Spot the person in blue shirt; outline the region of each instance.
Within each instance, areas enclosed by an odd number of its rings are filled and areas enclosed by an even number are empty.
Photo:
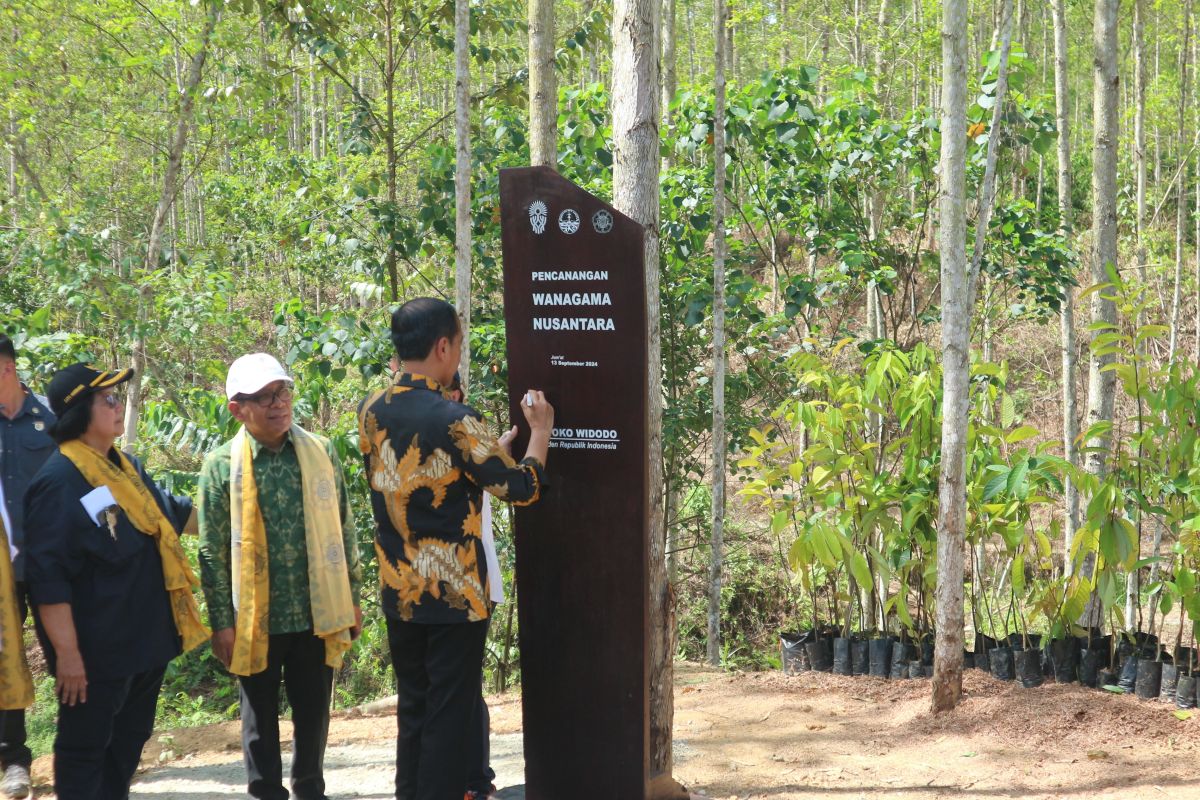
[[[13,565],[18,613],[23,623],[28,607],[24,567],[25,524],[23,502],[27,488],[40,468],[54,451],[54,444],[47,431],[57,418],[47,409],[47,401],[35,395],[21,380],[17,370],[17,354],[12,339],[0,333],[0,482],[3,488],[4,505],[1,511],[15,555]],[[30,793],[30,769],[32,754],[26,742],[25,710],[0,711],[0,767],[3,771],[0,790],[11,798],[24,798]]]

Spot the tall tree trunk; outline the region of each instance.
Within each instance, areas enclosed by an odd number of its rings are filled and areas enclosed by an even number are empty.
[[[1194,307],[1195,321],[1193,358],[1200,359],[1200,169],[1198,169],[1194,178],[1194,188],[1195,200],[1193,208],[1195,252],[1194,271]],[[1200,32],[1192,36],[1192,66],[1200,65]],[[1200,113],[1200,77],[1192,82],[1193,105]],[[1194,146],[1200,146],[1200,127],[1195,133]],[[1156,561],[1152,566],[1152,575],[1155,571]]]
[[[1052,0],[1054,34],[1056,115],[1059,133],[1057,145],[1057,187],[1061,235],[1069,240],[1073,232],[1071,149],[1069,120],[1068,57],[1064,0]],[[1077,439],[1079,434],[1076,385],[1076,337],[1074,323],[1074,288],[1066,286],[1060,315],[1061,335],[1064,456],[1071,465],[1077,467],[1079,461]],[[1064,576],[1072,573],[1071,551],[1079,521],[1079,497],[1077,483],[1068,474],[1064,486]]]
[[[715,0],[714,18],[715,42],[715,106],[713,121],[714,153],[713,334],[713,397],[712,518],[707,629],[707,660],[710,665],[721,666],[721,641],[720,618],[724,542],[726,445],[725,436],[725,218],[726,149],[724,128],[726,97],[724,61],[725,0]]]
[[[778,10],[779,24],[781,29],[787,31],[792,30],[790,23],[789,5],[788,0],[780,0]],[[790,42],[792,37],[784,35],[782,45],[782,63],[790,65],[791,59]]]
[[[1119,75],[1117,68],[1118,0],[1095,0],[1094,35],[1094,56],[1093,207],[1094,211],[1093,230],[1092,279],[1095,284],[1109,281],[1107,270],[1117,266],[1116,166],[1119,137],[1117,114]],[[1098,356],[1093,353],[1089,355],[1089,386],[1086,416],[1089,427],[1112,419],[1115,374],[1103,368],[1112,360],[1112,356]],[[1101,477],[1106,473],[1109,438],[1105,436],[1089,439],[1085,467],[1090,474]],[[1091,301],[1092,325],[1112,325],[1116,323],[1116,310],[1113,301],[1104,299],[1103,293],[1094,292]],[[1092,340],[1106,331],[1096,330],[1091,333]]]
[[[665,567],[662,443],[661,313],[659,259],[659,108],[658,34],[659,0],[615,0],[612,24],[612,63],[614,160],[613,179],[614,206],[644,226],[648,339],[648,421],[649,609],[650,629],[648,651],[650,678],[650,744],[651,774],[669,776],[672,770],[673,670],[672,664],[674,619]]]
[[[19,168],[17,159],[15,143],[18,135],[15,111],[10,108],[8,116],[8,140],[13,143],[9,148],[8,168],[7,173],[7,182],[12,224],[14,229],[18,227],[20,222],[19,211],[19,206],[17,201],[18,191],[17,173]],[[14,41],[18,37],[14,31]]]
[[[1145,0],[1134,0],[1132,39],[1134,59],[1134,161],[1136,188],[1135,250],[1139,280],[1143,287],[1148,286],[1147,261],[1145,230],[1147,205],[1146,199],[1145,126],[1145,57],[1144,26]],[[1139,572],[1135,570],[1130,575],[1126,585],[1125,611],[1126,621],[1133,621],[1140,590]],[[1176,278],[1178,282],[1181,249],[1177,226]],[[1136,324],[1140,328],[1145,322],[1145,310],[1139,310]],[[1143,424],[1140,415],[1137,422],[1139,438],[1142,432]],[[1139,342],[1136,350],[1143,352],[1145,344]],[[1140,534],[1137,542],[1140,556]]]
[[[888,31],[888,21],[890,10],[890,0],[880,0],[876,23],[877,27],[875,33],[878,38],[875,44],[873,64],[875,80],[875,90],[880,99],[880,104],[884,110],[888,109],[891,92],[891,81],[884,81],[882,77],[884,68],[886,46],[889,40]]]
[[[940,505],[938,521],[935,666],[932,687],[932,710],[936,713],[953,709],[961,699],[964,616],[964,557],[966,517],[965,452],[969,400],[970,278],[965,249],[966,225],[966,163],[967,49],[968,23],[967,0],[945,0],[942,5],[942,90],[939,237],[943,318],[943,401],[942,460],[939,491]]]
[[[727,20],[726,29],[727,36],[726,53],[727,81],[732,81],[736,86],[739,78],[739,68],[740,48],[735,48],[735,40],[737,31],[737,27],[731,20]]]
[[[471,251],[472,247],[471,186],[469,35],[470,0],[455,0],[455,115],[456,149],[455,191],[456,197],[455,276],[455,293],[457,310],[463,326],[463,334],[459,372],[464,393],[468,391],[470,358],[471,296]]]
[[[198,86],[202,77],[211,39],[220,15],[221,4],[213,0],[207,4],[205,25],[198,45],[188,67],[188,72],[180,96],[174,131],[167,149],[167,162],[161,192],[150,224],[144,268],[149,275],[159,269],[163,231],[168,221],[178,190],[178,181],[191,123]],[[137,429],[141,408],[141,389],[143,376],[147,367],[146,338],[150,307],[153,302],[152,285],[148,281],[138,288],[138,324],[132,347],[134,375],[129,384],[126,405],[124,436],[124,446],[131,449],[137,442]]]
[[[310,157],[315,161],[320,158],[320,116],[319,85],[314,56],[310,53],[308,74],[309,88],[309,143]]]
[[[1117,66],[1118,12],[1119,0],[1095,0],[1094,23],[1093,177],[1092,182],[1093,206],[1092,283],[1109,282],[1108,269],[1117,269],[1117,194],[1116,173],[1119,141],[1118,112],[1119,73]],[[1089,429],[1101,422],[1112,422],[1116,375],[1107,366],[1114,358],[1110,355],[1097,355],[1095,340],[1116,325],[1116,310],[1114,301],[1105,298],[1103,292],[1093,292],[1091,296],[1091,336],[1089,344],[1089,372],[1086,422]],[[1088,438],[1084,469],[1099,479],[1105,477],[1111,437],[1105,434]],[[1093,625],[1100,623],[1099,600],[1094,594],[1083,617],[1082,624]],[[1081,573],[1090,578],[1094,576],[1095,556],[1089,553],[1081,567]]]
[[[668,137],[673,129],[673,122],[670,106],[678,87],[677,68],[676,0],[662,0],[662,93],[661,104],[663,119],[663,129]],[[667,163],[670,163],[671,153],[665,157]]]
[[[674,162],[674,148],[670,146],[674,139],[673,118],[670,106],[677,89],[677,65],[676,0],[662,0],[662,55],[663,85],[661,101],[662,125],[663,136],[669,143],[662,161],[663,172],[667,171]],[[676,510],[680,504],[680,482],[664,477],[664,521],[666,541],[667,580],[673,586],[678,574],[679,526],[675,524]],[[667,470],[666,475],[672,474],[672,470]]]
[[[1134,164],[1136,187],[1136,254],[1139,277],[1144,286],[1147,282],[1144,231],[1146,212],[1147,169],[1146,162],[1145,101],[1146,61],[1144,30],[1145,0],[1134,0],[1132,38],[1134,65]]]
[[[384,0],[382,7],[385,31],[384,39],[385,51],[383,78],[385,97],[385,138],[387,169],[387,195],[389,214],[389,224],[387,228],[387,251],[385,257],[385,266],[390,285],[392,303],[399,302],[399,287],[395,238],[392,233],[397,213],[397,184],[398,156],[396,151],[395,78],[398,67],[395,38],[394,0]],[[357,92],[358,102],[364,102],[361,90]]]
[[[530,0],[528,10],[529,36],[530,147],[531,163],[535,166],[557,167],[557,93],[554,57],[555,53],[555,21],[553,0]]]
[[[1169,338],[1168,363],[1175,361],[1179,337],[1180,317],[1185,240],[1184,229],[1188,194],[1186,190],[1188,170],[1186,163],[1191,156],[1185,149],[1185,133],[1188,129],[1187,114],[1190,23],[1192,0],[1184,2],[1183,38],[1179,56],[1179,100],[1177,108],[1178,151],[1181,161],[1176,189],[1176,211],[1175,264]]]

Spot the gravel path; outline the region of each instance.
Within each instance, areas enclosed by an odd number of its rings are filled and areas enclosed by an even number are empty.
[[[245,796],[245,772],[240,752],[230,752],[227,758],[213,762],[188,764],[194,760],[186,757],[150,771],[137,779],[130,790],[132,798],[161,798],[165,800],[222,800],[235,796]],[[332,800],[359,798],[366,800],[393,800],[395,744],[389,741],[381,744],[357,744],[332,745],[327,749],[325,763],[327,793]],[[522,737],[520,733],[494,734],[491,738],[491,761],[497,775],[496,786],[507,787],[495,796],[500,800],[524,800]],[[290,753],[285,753],[284,760],[286,770]]]

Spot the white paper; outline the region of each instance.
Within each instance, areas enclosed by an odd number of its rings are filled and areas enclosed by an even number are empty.
[[[98,527],[104,524],[103,517],[103,512],[107,509],[118,504],[108,486],[100,486],[82,497],[80,501],[87,512],[89,517]]]
[[[13,538],[11,521],[8,513],[6,499],[4,493],[2,480],[0,482],[0,514],[7,536],[11,559],[15,559],[18,551],[18,549],[13,542]]]
[[[498,604],[505,602],[505,596],[502,573],[499,566],[492,526],[491,496],[484,491],[483,495],[482,518],[482,538],[489,581],[489,594],[491,601]]]

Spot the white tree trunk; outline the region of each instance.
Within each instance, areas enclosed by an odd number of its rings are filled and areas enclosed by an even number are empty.
[[[1118,112],[1119,73],[1117,68],[1118,10],[1119,0],[1095,0],[1094,26],[1093,175],[1093,249],[1091,263],[1093,283],[1108,282],[1108,269],[1117,267],[1117,194],[1116,173],[1119,141]],[[1112,421],[1116,378],[1115,373],[1104,368],[1113,361],[1112,355],[1097,355],[1091,343],[1109,329],[1092,329],[1089,347],[1089,367],[1086,423],[1089,429],[1098,423]],[[1110,443],[1109,435],[1089,437],[1084,467],[1089,474],[1101,478],[1106,474]],[[1113,301],[1105,299],[1102,292],[1093,292],[1091,296],[1091,326],[1116,324],[1116,309]],[[1096,625],[1100,620],[1098,601],[1094,595],[1083,616],[1082,625]],[[1095,557],[1089,554],[1081,568],[1082,574],[1091,577],[1094,573]]]
[[[724,125],[726,96],[724,63],[725,0],[715,0],[714,18],[715,42],[715,100],[713,129],[714,149],[713,339],[713,421],[712,425],[713,449],[711,488],[712,502],[711,555],[709,578],[709,599],[707,625],[707,660],[710,665],[721,666],[720,611],[724,544],[726,443],[725,426],[725,185],[726,178]]]
[[[1145,90],[1146,72],[1144,30],[1145,0],[1134,0],[1132,38],[1134,65],[1134,163],[1137,205],[1136,220],[1136,249],[1137,265],[1140,278],[1144,285],[1147,279],[1144,234],[1146,211],[1147,172],[1145,150],[1146,145],[1145,124]]]
[[[178,179],[188,138],[196,96],[209,50],[209,45],[220,15],[220,4],[211,1],[207,8],[206,19],[200,42],[189,64],[187,76],[180,95],[175,127],[168,149],[162,188],[150,225],[144,268],[149,273],[156,272],[159,266],[162,235],[178,192]],[[153,300],[151,284],[145,283],[139,289],[138,312],[138,325],[132,346],[133,377],[129,382],[125,413],[123,446],[130,449],[136,444],[138,422],[140,417],[142,380],[147,366],[146,349],[146,329],[149,319],[149,310]]]
[[[1187,0],[1184,5],[1184,34],[1179,56],[1180,84],[1178,109],[1178,146],[1182,161],[1178,171],[1178,181],[1176,189],[1176,208],[1175,267],[1170,323],[1168,358],[1168,363],[1172,363],[1176,357],[1180,326],[1185,236],[1184,230],[1187,199],[1187,164],[1190,154],[1184,151],[1187,120],[1188,72],[1188,49],[1190,33],[1191,0]]]
[[[661,104],[664,131],[669,131],[674,127],[670,109],[670,104],[677,90],[677,64],[676,0],[662,0],[662,60],[663,86]],[[670,156],[666,156],[669,162]]]
[[[882,108],[885,114],[890,106],[889,101],[893,82],[882,78],[886,61],[885,57],[886,47],[889,41],[888,24],[890,9],[890,0],[880,0],[876,23],[877,28],[875,32],[876,37],[873,63],[876,82],[876,90],[879,94]]]
[[[1117,266],[1116,170],[1119,140],[1117,112],[1119,77],[1117,68],[1118,0],[1095,0],[1094,39],[1094,87],[1093,250],[1091,262],[1093,283],[1108,281],[1107,268]],[[1088,426],[1112,419],[1115,382],[1115,374],[1103,368],[1112,361],[1112,357],[1089,354],[1089,386],[1086,416]],[[1107,436],[1089,440],[1085,467],[1092,475],[1103,476],[1106,470],[1109,440]],[[1096,291],[1091,297],[1092,324],[1104,323],[1116,324],[1115,304]],[[1094,331],[1091,335],[1093,339],[1105,331]]]
[[[1069,119],[1070,103],[1068,84],[1068,55],[1065,18],[1064,0],[1052,0],[1055,59],[1054,63],[1057,124],[1059,133],[1057,145],[1058,170],[1057,185],[1060,219],[1060,231],[1064,237],[1071,237],[1073,226],[1071,152]],[[1078,466],[1078,449],[1076,441],[1079,433],[1076,386],[1076,338],[1074,322],[1074,288],[1069,286],[1065,290],[1060,317],[1061,334],[1064,456],[1072,466]],[[1079,522],[1079,494],[1075,483],[1068,475],[1064,485],[1064,574],[1069,576],[1072,570],[1071,549]]]
[[[953,709],[961,698],[964,615],[965,479],[965,451],[969,400],[970,280],[965,249],[966,225],[966,192],[965,181],[967,82],[967,0],[946,0],[942,5],[942,36],[943,74],[941,128],[939,237],[943,318],[943,402],[942,461],[939,485],[938,560],[935,661],[932,691],[932,708],[935,713]]]
[[[531,165],[557,167],[557,91],[554,59],[555,51],[555,21],[553,0],[530,0],[528,9],[529,41],[530,148]]]
[[[614,156],[613,184],[614,206],[644,226],[648,353],[648,473],[650,632],[648,655],[650,675],[650,727],[651,775],[670,775],[672,770],[673,672],[672,664],[674,619],[665,567],[664,508],[662,462],[662,421],[663,403],[661,370],[659,242],[659,104],[658,35],[659,7],[657,0],[616,0],[613,7],[612,34],[612,76]]]
[[[662,0],[662,60],[663,84],[661,101],[662,135],[669,142],[673,137],[673,117],[669,106],[677,90],[677,63],[678,41],[676,29],[676,0]],[[664,521],[666,541],[667,580],[672,586],[677,578],[679,557],[678,525],[672,524],[680,504],[680,481],[671,481],[664,500]],[[662,160],[663,172],[667,171],[674,161],[673,149],[668,147]]]
[[[1012,27],[1012,0],[1004,0],[1001,13],[1001,28],[1000,57],[991,118],[983,181],[976,223],[973,258],[968,275],[967,311],[972,312],[976,295],[976,289],[986,243],[989,224],[994,205],[996,188],[996,172],[1002,115],[1007,89],[1007,68],[1011,49]]]
[[[17,201],[18,191],[17,177],[18,167],[15,145],[10,147],[8,160],[7,181],[9,201],[11,208],[12,225],[14,229],[19,227],[19,205]],[[10,141],[15,142],[17,138],[17,127],[15,111],[10,108],[8,116],[8,133]]]
[[[456,160],[455,183],[456,205],[455,268],[456,305],[463,327],[463,338],[459,371],[464,394],[469,382],[471,309],[471,256],[472,242],[471,219],[471,171],[470,120],[469,25],[470,5],[469,0],[455,0],[455,104]]]
[[[1145,244],[1146,198],[1145,129],[1145,64],[1144,41],[1144,0],[1135,0],[1133,12],[1132,43],[1134,54],[1134,161],[1136,189],[1135,250],[1139,280],[1143,286],[1147,285],[1147,257]],[[1134,571],[1130,576],[1126,586],[1125,612],[1127,622],[1133,619],[1140,587],[1138,573]],[[1145,311],[1139,311],[1137,322],[1139,328],[1145,321]],[[1177,280],[1179,268],[1179,241],[1177,237]],[[1143,431],[1140,417],[1137,423],[1139,436]],[[1139,344],[1138,351],[1142,350],[1144,346]],[[1140,552],[1140,535],[1138,545]]]

